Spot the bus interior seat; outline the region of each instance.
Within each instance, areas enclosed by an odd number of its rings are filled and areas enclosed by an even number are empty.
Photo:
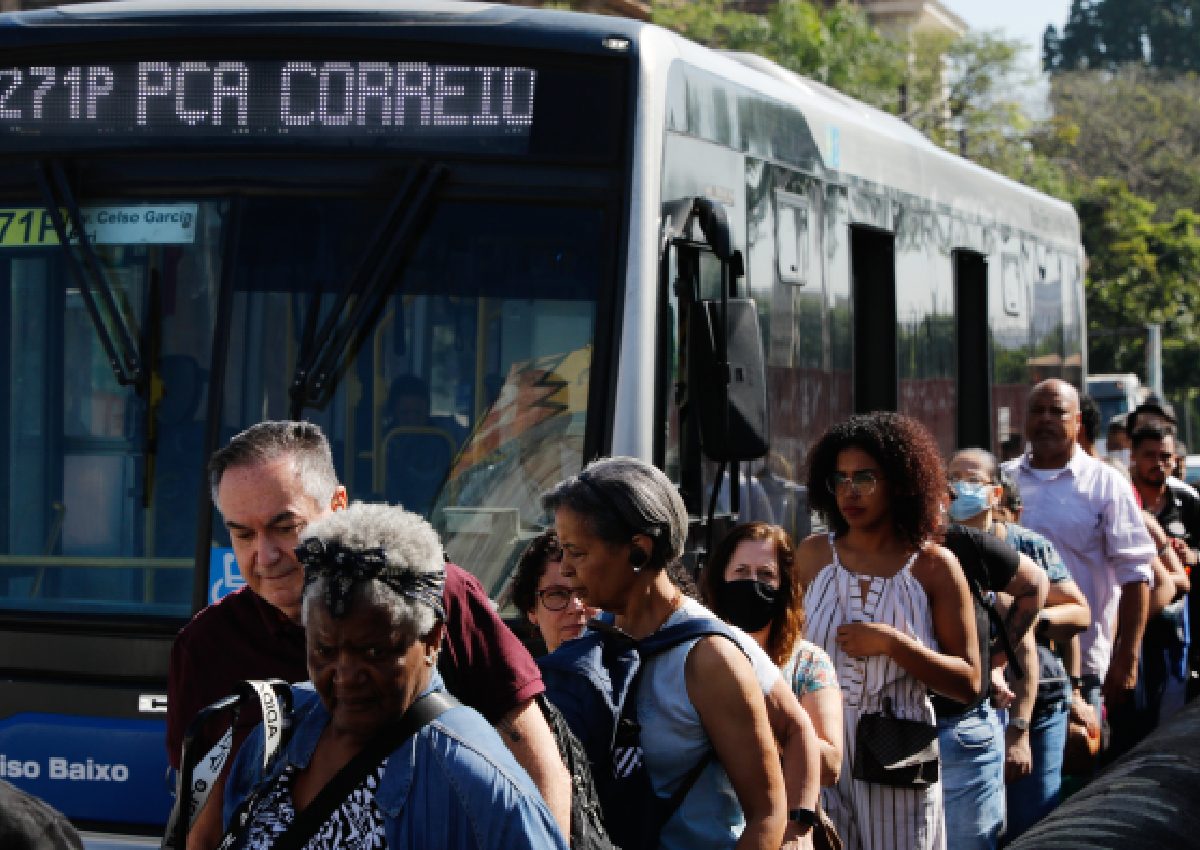
[[[430,426],[395,426],[388,431],[382,440],[381,455],[385,498],[390,502],[399,504],[408,510],[428,516],[438,494],[448,476],[457,452],[457,444],[452,434],[442,428]]]

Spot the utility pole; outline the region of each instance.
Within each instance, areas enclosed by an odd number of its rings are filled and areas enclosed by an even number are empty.
[[[1166,399],[1163,392],[1162,371],[1162,350],[1161,323],[1147,323],[1146,327],[1147,333],[1146,356],[1147,364],[1147,383],[1151,391],[1160,401]]]

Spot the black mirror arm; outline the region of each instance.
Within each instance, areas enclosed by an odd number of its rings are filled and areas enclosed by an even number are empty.
[[[87,236],[80,208],[60,162],[53,159],[49,165],[40,161],[36,168],[37,181],[58,240],[60,249],[77,284],[86,309],[118,384],[124,386],[134,386],[140,395],[147,389],[140,350],[124,318],[110,284]],[[71,235],[76,234],[83,262],[72,249]]]
[[[338,377],[345,365],[342,361],[377,314],[377,307],[403,264],[406,251],[412,248],[414,233],[427,222],[427,213],[437,187],[449,171],[445,166],[419,164],[407,177],[393,199],[358,267],[344,288],[314,338],[312,347],[299,358],[290,389],[292,419],[299,419],[304,408],[309,406],[322,407],[333,393]],[[354,305],[347,311],[348,302],[352,296],[358,296]]]

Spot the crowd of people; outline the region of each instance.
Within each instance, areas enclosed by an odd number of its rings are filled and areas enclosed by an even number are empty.
[[[1032,388],[1026,413],[1024,452],[1002,463],[980,447],[943,457],[927,428],[895,412],[855,416],[827,430],[808,457],[807,500],[826,529],[799,541],[767,521],[744,521],[715,546],[694,582],[681,569],[688,515],[669,477],[634,458],[601,458],[545,493],[542,506],[554,526],[528,544],[512,580],[512,601],[531,628],[537,660],[503,623],[471,574],[447,561],[433,527],[402,507],[349,503],[321,430],[306,422],[263,422],[236,436],[209,464],[214,501],[228,528],[248,587],[199,613],[175,641],[169,687],[168,750],[178,766],[186,727],[199,710],[250,678],[292,681],[290,735],[277,746],[253,707],[193,732],[192,748],[236,750],[188,832],[187,848],[565,847],[586,848],[996,848],[1012,841],[1191,698],[1197,659],[1188,640],[1188,568],[1198,560],[1200,497],[1177,478],[1173,421],[1163,405],[1142,405],[1125,424],[1129,451],[1110,430],[1108,459],[1094,456],[1098,423],[1072,385],[1052,379]]]

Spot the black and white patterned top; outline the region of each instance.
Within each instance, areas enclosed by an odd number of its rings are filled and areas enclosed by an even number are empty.
[[[375,801],[375,795],[384,767],[382,761],[347,797],[340,807],[333,812],[304,846],[304,850],[386,850],[387,844],[384,828],[384,818]],[[290,827],[296,816],[292,793],[295,771],[294,766],[288,765],[270,790],[260,798],[248,826],[243,847],[247,850],[269,850],[280,836]]]

